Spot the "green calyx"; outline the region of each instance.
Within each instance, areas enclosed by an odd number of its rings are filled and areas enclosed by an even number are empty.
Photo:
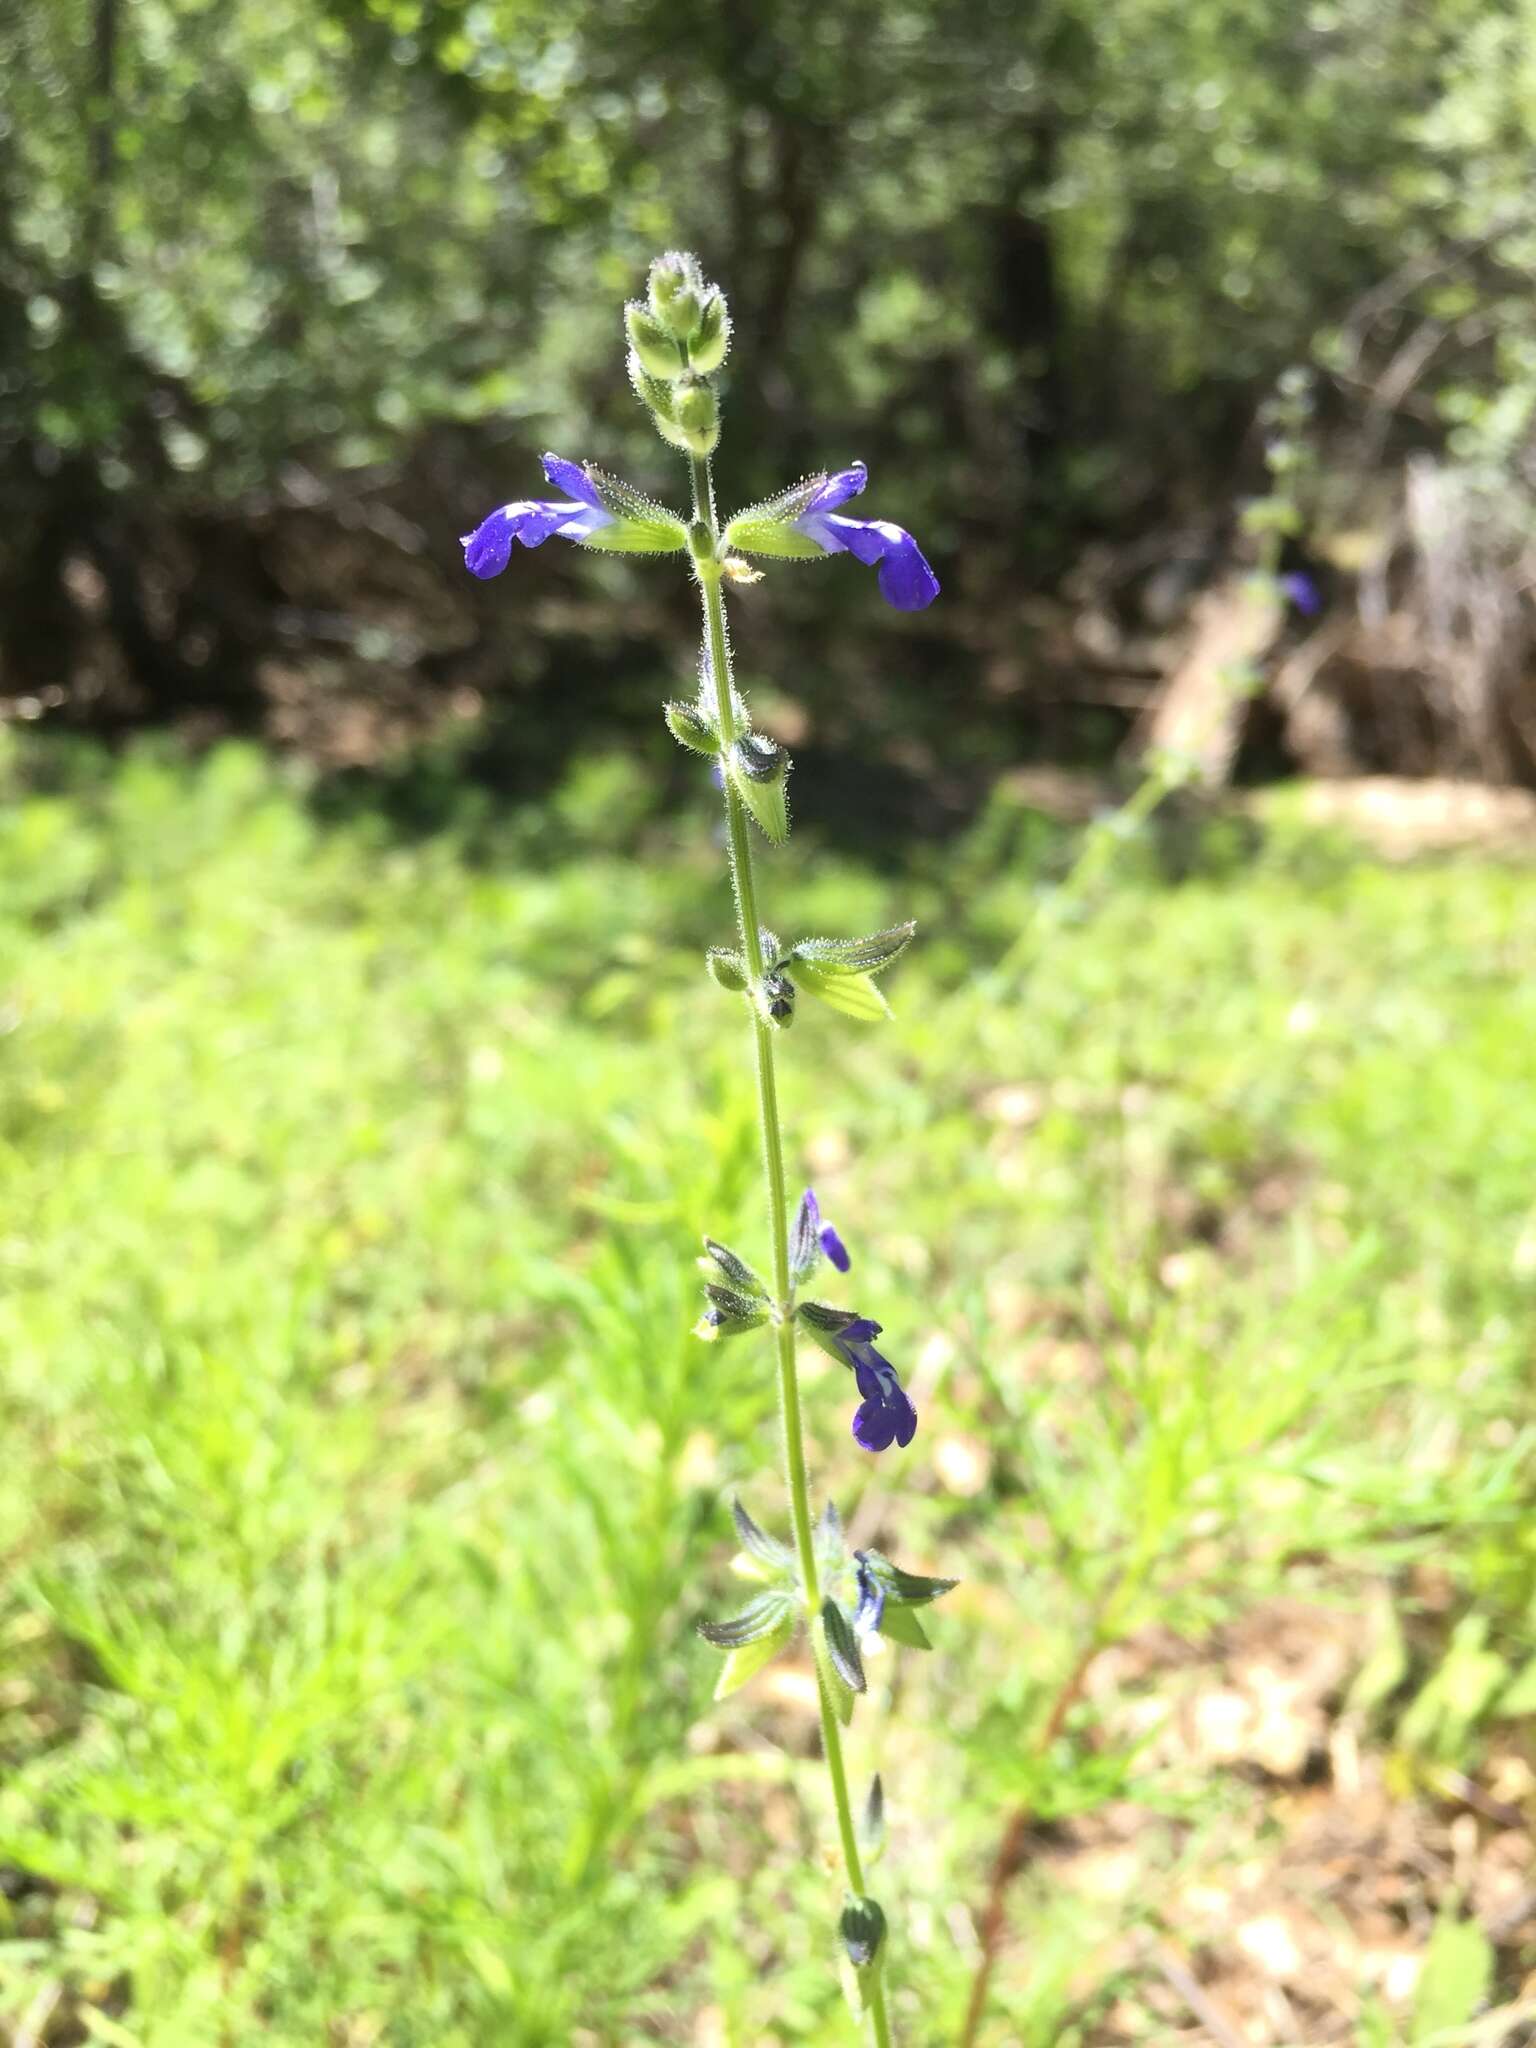
[[[775,844],[781,844],[787,839],[789,827],[785,787],[791,759],[785,749],[765,735],[748,733],[732,743],[726,764],[733,788],[768,839]]]
[[[793,525],[828,479],[820,472],[771,497],[741,511],[729,521],[722,536],[722,547],[745,554],[788,559],[825,559],[825,548]]]
[[[650,376],[663,381],[669,381],[682,377],[687,369],[682,345],[666,326],[637,301],[625,307],[625,327],[630,344],[644,371]]]
[[[706,756],[717,756],[720,750],[719,735],[714,722],[697,703],[670,701],[662,707],[665,721],[674,738],[691,751]]]
[[[689,378],[678,385],[674,416],[677,428],[685,437],[685,444],[692,454],[703,456],[711,455],[718,443],[720,431],[720,416],[718,398],[711,384],[701,378]]]
[[[727,1654],[715,1691],[717,1701],[736,1691],[787,1646],[794,1636],[798,1610],[791,1590],[778,1586],[759,1595],[741,1613],[725,1622],[699,1621],[697,1631],[709,1643]]]
[[[728,993],[743,994],[748,990],[749,980],[746,966],[739,952],[725,948],[711,948],[706,954],[706,968],[711,978]]]
[[[874,1898],[862,1895],[850,1897],[840,1916],[839,1930],[849,1961],[858,1969],[873,1963],[886,1934],[887,1924],[883,1910]]]
[[[762,1327],[771,1319],[767,1304],[731,1288],[713,1283],[706,1283],[704,1291],[709,1304],[693,1328],[693,1334],[706,1343],[742,1335]]]
[[[703,1241],[706,1255],[699,1262],[701,1268],[714,1277],[713,1268],[729,1286],[756,1301],[765,1302],[769,1299],[769,1290],[759,1275],[746,1261],[724,1244],[706,1236]]]
[[[896,961],[915,935],[915,922],[909,921],[859,939],[806,939],[795,943],[779,964],[793,973],[796,983],[832,1008],[859,1021],[880,1021],[891,1016],[889,1005],[873,978]]]
[[[724,296],[717,288],[711,288],[702,305],[697,324],[687,343],[689,365],[699,375],[710,375],[721,367],[729,351],[731,324]]]
[[[688,531],[686,523],[671,511],[621,479],[586,464],[586,473],[611,521],[589,534],[583,545],[602,551],[642,553],[674,553],[687,549]]]

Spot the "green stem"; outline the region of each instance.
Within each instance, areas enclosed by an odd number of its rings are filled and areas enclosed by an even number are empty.
[[[817,1625],[821,1604],[798,1382],[789,1251],[788,1203],[772,1031],[752,996],[751,1003],[759,1119],[772,1244],[780,1413],[789,1509],[800,1568],[808,1627]],[[694,519],[707,525],[712,546],[708,560],[695,555],[719,730],[727,746],[735,728],[731,664],[718,555],[719,528],[708,460],[693,457]],[[722,752],[722,772],[732,879],[743,955],[755,990],[765,971],[756,898],[749,820],[729,775]],[[818,1668],[818,1694],[822,1735],[849,1888],[858,1895],[865,1888],[837,1716]],[[868,2007],[876,2048],[891,2048],[881,1969],[877,1967],[870,1977]]]

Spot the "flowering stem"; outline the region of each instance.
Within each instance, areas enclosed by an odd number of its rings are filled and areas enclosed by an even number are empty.
[[[814,1624],[821,1607],[798,1381],[789,1250],[788,1202],[776,1080],[773,1033],[753,998],[752,1021],[759,1116],[772,1247],[781,1426],[789,1507],[809,1626]],[[708,458],[693,457],[694,522],[707,526],[710,544],[707,556],[695,548],[695,569],[700,587],[717,722],[722,740],[722,775],[732,878],[743,957],[755,991],[765,971],[756,898],[750,832],[746,809],[726,770],[724,751],[735,728],[731,662],[724,607],[718,521]],[[820,1720],[848,1885],[858,1895],[865,1889],[837,1717],[818,1669]],[[871,1972],[868,2007],[876,2048],[891,2048],[881,1969]]]

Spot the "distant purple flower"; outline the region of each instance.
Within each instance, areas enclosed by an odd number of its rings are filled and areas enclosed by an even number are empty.
[[[541,459],[547,479],[569,494],[566,500],[513,502],[491,512],[470,535],[463,537],[466,567],[478,578],[489,579],[506,569],[515,542],[531,550],[553,535],[580,542],[613,521],[614,515],[604,508],[590,479],[579,465],[549,453]]]
[[[861,1554],[856,1554],[856,1582],[859,1596],[853,1619],[853,1626],[856,1636],[863,1638],[878,1633],[882,1622],[886,1596],[884,1586],[875,1576]]]
[[[838,1271],[847,1274],[851,1266],[850,1256],[834,1225],[822,1218],[817,1198],[813,1190],[807,1188],[802,1197],[801,1214],[806,1234],[817,1238],[825,1255]]]
[[[860,462],[828,478],[791,525],[829,553],[849,552],[867,566],[879,565],[879,585],[882,596],[897,609],[913,611],[927,607],[939,593],[939,581],[910,533],[887,520],[859,520],[837,515],[836,508],[865,489],[868,469]]]
[[[1321,609],[1322,599],[1315,581],[1303,572],[1289,572],[1278,577],[1279,587],[1285,596],[1296,609],[1306,616],[1315,616]]]
[[[870,1318],[855,1318],[836,1333],[835,1341],[854,1372],[861,1400],[852,1420],[852,1434],[861,1447],[876,1453],[889,1447],[893,1441],[904,1448],[912,1441],[918,1423],[914,1405],[900,1384],[894,1367],[875,1349],[872,1340],[882,1328]]]

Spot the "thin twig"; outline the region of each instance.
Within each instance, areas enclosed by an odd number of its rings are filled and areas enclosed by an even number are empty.
[[[1025,1861],[1028,1836],[1036,1815],[1032,1807],[1022,1803],[1008,1819],[994,1859],[986,1903],[977,1925],[979,1955],[958,2048],[974,2048],[1005,1924],[1007,1888]],[[1104,1645],[1095,1630],[1060,1689],[1034,1748],[1037,1757],[1046,1754],[1062,1732],[1068,1713],[1079,1697],[1090,1667]]]
[[[64,1986],[58,1981],[49,1981],[40,1987],[19,2024],[14,2039],[13,2048],[41,2048],[55,2011],[63,1995]]]
[[[1208,1994],[1175,1951],[1160,1944],[1153,1950],[1153,1959],[1159,1972],[1220,2048],[1245,2048],[1244,2038]]]

